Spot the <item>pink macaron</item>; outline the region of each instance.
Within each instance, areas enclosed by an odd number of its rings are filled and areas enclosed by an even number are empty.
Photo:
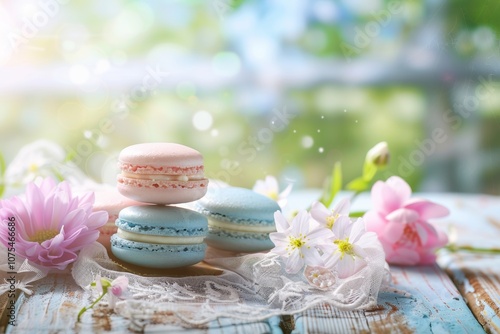
[[[118,158],[121,171],[117,178],[117,189],[124,196],[141,202],[159,204],[174,204],[194,201],[204,196],[207,190],[208,179],[204,177],[204,167],[202,155],[197,151],[186,146],[174,143],[144,143],[130,146],[122,150]]]
[[[126,207],[144,204],[140,202],[130,199],[122,195],[114,188],[111,187],[95,191],[95,201],[93,207],[93,211],[100,211],[102,210],[108,212],[109,217],[107,223],[99,229],[100,234],[97,241],[104,245],[110,251],[110,239],[113,234],[117,232],[117,227],[114,223],[118,217],[119,212]]]

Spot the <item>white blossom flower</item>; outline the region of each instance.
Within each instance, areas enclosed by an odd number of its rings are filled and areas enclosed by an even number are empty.
[[[339,220],[334,224],[333,229],[334,239],[333,243],[335,248],[333,252],[324,254],[325,267],[335,271],[338,273],[339,278],[345,278],[351,276],[356,273],[366,265],[369,256],[376,256],[376,253],[381,253],[383,257],[383,248],[374,232],[366,232],[364,222],[361,218],[352,222],[343,220]]]
[[[349,218],[350,202],[348,198],[345,198],[340,201],[332,210],[328,210],[322,203],[318,202],[313,203],[312,207],[310,212],[312,217],[319,223],[329,229],[332,229],[335,223],[339,220],[344,220],[349,222]]]
[[[293,186],[290,184],[281,192],[279,192],[279,186],[277,181],[275,177],[271,176],[266,176],[265,180],[257,180],[253,188],[253,191],[259,193],[268,197],[276,201],[281,208],[285,207],[287,203],[287,198],[291,191]]]
[[[23,192],[25,186],[39,178],[43,178],[50,177],[57,180],[67,180],[73,186],[88,190],[98,188],[98,184],[92,180],[72,162],[66,161],[66,153],[62,147],[52,141],[44,140],[38,140],[21,148],[19,152],[8,165],[4,177],[4,181],[6,185],[8,194],[10,196]]]
[[[5,175],[6,180],[11,184],[15,186],[20,185],[24,185],[34,181],[38,177],[51,177],[61,179],[60,175],[55,175],[54,170],[54,165],[64,160],[65,158],[65,152],[59,145],[47,140],[38,140],[22,147],[8,166]]]
[[[316,266],[323,264],[320,252],[316,246],[322,245],[322,250],[326,248],[327,252],[335,249],[333,241],[333,235],[331,231],[325,228],[311,224],[311,216],[305,211],[300,211],[293,219],[290,224],[279,210],[274,215],[276,224],[277,232],[270,233],[270,237],[276,247],[270,251],[279,255],[285,260],[286,270],[289,273],[296,273],[303,268],[304,264]]]

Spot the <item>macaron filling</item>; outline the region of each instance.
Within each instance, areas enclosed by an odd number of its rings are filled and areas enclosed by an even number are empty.
[[[203,242],[204,236],[185,237],[153,235],[136,233],[119,229],[117,231],[117,235],[122,238],[131,241],[146,243],[159,244],[185,245],[192,244],[198,244]]]
[[[122,171],[121,176],[127,178],[137,179],[150,180],[155,180],[178,181],[194,181],[205,180],[203,173],[199,174],[188,175],[178,174],[170,174],[172,175],[164,174],[139,174],[131,173],[126,171]]]
[[[178,245],[156,244],[144,243],[123,239],[116,234],[111,237],[111,245],[118,250],[123,249],[128,249],[136,251],[146,251],[148,254],[145,259],[137,260],[139,265],[146,261],[155,261],[155,259],[151,259],[150,257],[152,253],[159,253],[163,252],[168,253],[177,253],[178,257],[186,253],[199,253],[200,259],[196,258],[192,263],[196,263],[202,261],[206,247],[205,243],[188,245]],[[171,262],[176,259],[168,258],[164,258],[164,261]],[[125,257],[128,255],[121,253],[121,256]],[[166,267],[173,267],[171,266],[163,266]]]
[[[117,182],[122,185],[126,186],[130,186],[142,188],[151,188],[174,189],[185,189],[206,188],[208,185],[208,179],[192,180],[185,181],[173,180],[166,180],[143,178],[131,178],[125,177],[119,174],[117,178]]]
[[[277,231],[274,224],[268,225],[250,225],[236,224],[225,221],[219,220],[209,217],[208,222],[209,227],[220,229],[228,230],[238,232],[264,233],[269,233]]]
[[[205,166],[201,165],[186,167],[162,166],[144,165],[140,165],[128,163],[120,161],[118,166],[122,171],[131,173],[136,174],[153,174],[176,175],[203,175]]]

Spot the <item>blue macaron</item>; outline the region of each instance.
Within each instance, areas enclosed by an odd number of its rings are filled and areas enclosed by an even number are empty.
[[[128,207],[120,211],[116,224],[119,230],[111,238],[111,251],[119,259],[125,262],[140,266],[152,268],[173,268],[192,265],[202,261],[205,255],[206,247],[204,240],[208,232],[207,218],[195,211],[173,206],[143,205]]]
[[[194,209],[207,217],[209,226],[209,232],[205,241],[209,246],[220,249],[238,252],[255,252],[271,250],[274,246],[268,234],[275,231],[274,213],[280,210],[279,206],[274,200],[248,189],[235,187],[227,187],[210,189],[204,197],[194,203]]]

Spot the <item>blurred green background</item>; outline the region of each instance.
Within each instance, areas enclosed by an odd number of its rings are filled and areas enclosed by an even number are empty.
[[[496,1],[449,1],[321,0],[263,1],[210,0],[204,1],[42,0],[1,2],[0,10],[0,150],[8,163],[24,145],[42,137],[60,144],[83,171],[99,182],[114,183],[116,157],[121,149],[134,143],[158,141],[178,142],[198,149],[204,156],[208,175],[235,185],[250,187],[268,174],[277,175],[282,183],[292,182],[298,187],[321,187],[335,161],[342,161],[346,181],[359,176],[366,151],[380,141],[387,141],[391,151],[391,165],[379,176],[402,175],[416,190],[500,193],[500,59],[500,3]]]

